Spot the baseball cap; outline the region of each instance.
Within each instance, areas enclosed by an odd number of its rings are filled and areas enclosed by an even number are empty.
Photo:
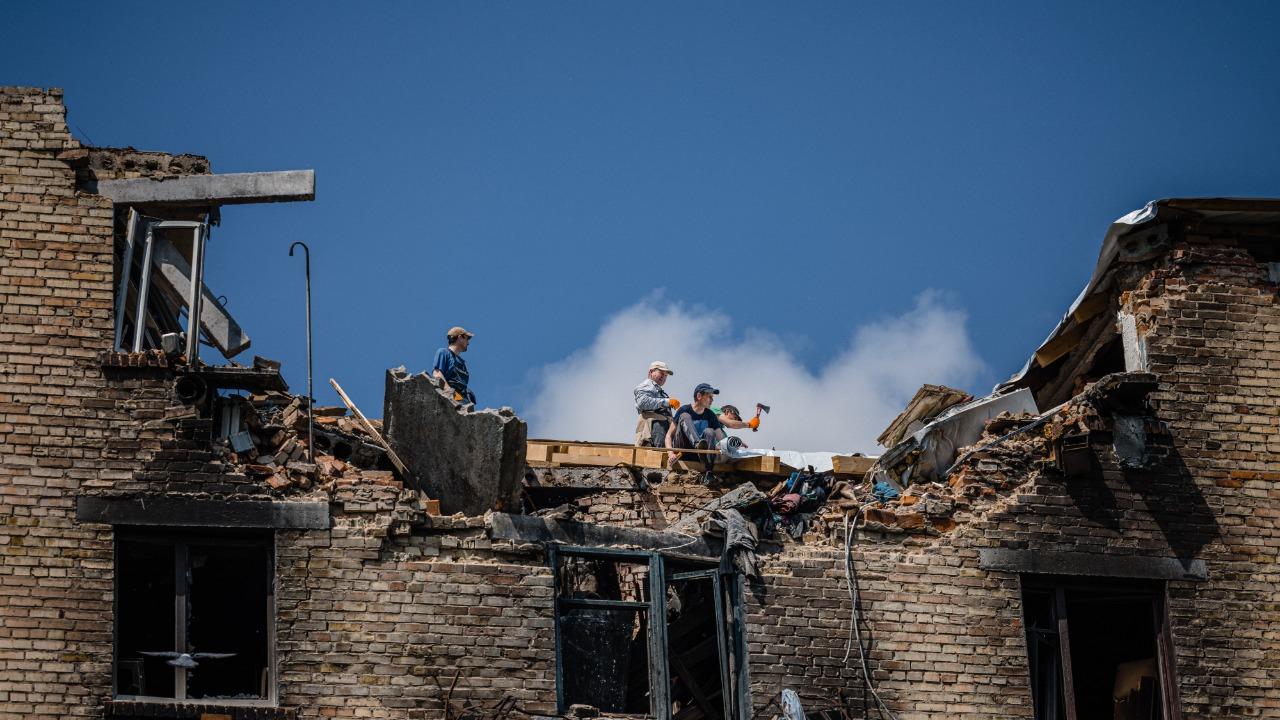
[[[650,364],[649,369],[651,371],[656,369],[662,371],[668,375],[672,375],[675,373],[669,369],[665,363],[661,361],[655,361]]]
[[[458,325],[448,330],[447,337],[451,337],[465,336],[469,339],[475,336]]]
[[[707,383],[700,383],[695,387],[694,394],[696,395],[700,393],[710,393],[714,395],[718,395],[720,391]]]

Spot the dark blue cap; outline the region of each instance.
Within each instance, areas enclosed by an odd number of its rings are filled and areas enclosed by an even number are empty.
[[[720,391],[707,383],[701,383],[696,386],[694,393],[695,396],[700,393],[710,393],[714,395],[718,395]]]

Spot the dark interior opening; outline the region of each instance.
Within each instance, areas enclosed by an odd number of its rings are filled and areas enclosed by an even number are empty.
[[[1125,362],[1124,345],[1120,337],[1116,336],[1110,340],[1104,348],[1099,351],[1086,374],[1094,379],[1103,377],[1109,374],[1126,372]]]
[[[117,539],[117,590],[116,695],[182,699],[261,698],[269,695],[270,638],[272,575],[269,536],[202,538],[140,533]]]
[[[650,712],[650,660],[648,650],[648,611],[642,608],[582,607],[562,607],[559,618],[563,685],[566,705],[587,704],[606,712],[643,714]],[[561,600],[596,600],[647,603],[647,565],[619,562],[611,558],[562,557],[557,573],[558,591]]]
[[[1119,581],[1108,584],[1057,584],[1040,580],[1024,582],[1023,607],[1035,717],[1039,720],[1063,720],[1072,705],[1076,718],[1109,718],[1115,720],[1152,720],[1164,717],[1159,667],[1162,597],[1158,584]],[[1069,676],[1063,668],[1064,649],[1069,663]]]
[[[668,586],[668,662],[670,670],[673,720],[694,720],[723,718],[725,706],[721,653],[722,640],[717,625],[715,588],[710,578],[670,582]]]

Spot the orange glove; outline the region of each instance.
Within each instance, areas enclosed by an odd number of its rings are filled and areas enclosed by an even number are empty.
[[[678,400],[674,398],[669,399],[670,406],[674,409],[678,408],[682,404]]]
[[[748,420],[748,425],[753,431],[757,431],[759,427],[760,423],[760,417],[753,417],[749,422]]]
[[[462,401],[462,399],[463,399],[461,395],[455,392],[454,395],[454,400],[458,402]]]

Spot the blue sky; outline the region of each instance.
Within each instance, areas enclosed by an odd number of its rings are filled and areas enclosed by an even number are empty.
[[[981,395],[1019,369],[1087,281],[1108,223],[1150,200],[1169,196],[1280,196],[1278,5],[1271,3],[437,3],[19,3],[4,5],[0,83],[64,87],[72,132],[91,144],[207,155],[216,173],[314,168],[318,197],[311,203],[227,207],[213,237],[205,279],[253,339],[252,353],[279,360],[294,391],[306,392],[303,262],[286,254],[295,239],[312,247],[315,394],[321,404],[339,404],[326,379],[334,376],[369,415],[380,415],[385,369],[426,370],[446,328],[459,323],[477,334],[467,358],[481,405],[511,405],[531,420],[530,435],[627,440],[630,391],[651,359],[682,358],[670,383],[678,398],[706,379],[738,405],[780,404],[757,438],[799,449],[875,450],[873,439],[921,382],[948,382]],[[810,440],[817,424],[833,434]]]

